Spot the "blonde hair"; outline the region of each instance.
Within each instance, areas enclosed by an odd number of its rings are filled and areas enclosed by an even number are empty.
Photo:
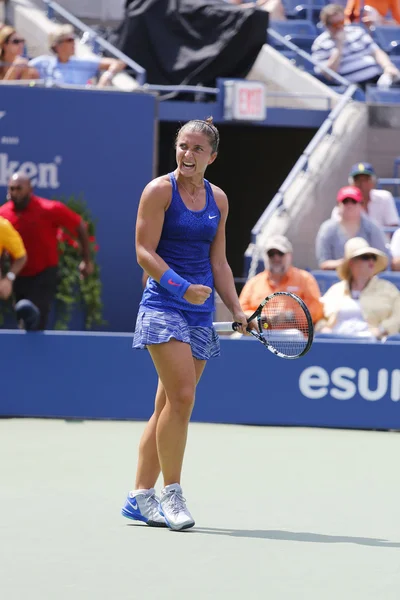
[[[341,13],[344,15],[344,9],[341,5],[335,4],[328,4],[321,10],[320,14],[320,18],[321,22],[325,25],[327,25],[329,19],[334,16]]]
[[[10,26],[6,25],[0,28],[0,57],[2,56],[3,52],[3,46],[7,41],[12,34],[16,33],[16,29]]]
[[[75,36],[75,32],[73,26],[69,24],[63,25],[57,25],[50,33],[48,38],[49,46],[53,51],[60,41],[66,36]]]

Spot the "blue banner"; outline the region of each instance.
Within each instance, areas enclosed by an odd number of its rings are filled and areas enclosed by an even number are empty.
[[[400,429],[400,366],[398,362],[399,343],[372,344],[351,342],[315,341],[311,351],[302,359],[291,361],[277,358],[256,341],[222,339],[221,344],[221,358],[210,360],[198,387],[193,415],[193,421],[240,424],[310,426],[377,429]],[[146,419],[152,414],[157,377],[148,352],[131,350],[132,334],[89,334],[49,332],[35,334],[2,331],[0,335],[1,370],[8,375],[4,378],[0,402],[0,415],[83,418]],[[24,365],[24,376],[20,377],[21,357]]]
[[[154,137],[155,133],[155,98],[145,94],[111,92],[92,90],[71,90],[2,86],[0,102],[0,204],[6,200],[6,186],[13,172],[21,170],[31,177],[37,195],[47,198],[57,198],[82,195],[88,206],[97,225],[98,255],[103,287],[104,317],[108,323],[107,329],[115,331],[132,330],[141,293],[141,271],[136,263],[134,247],[134,231],[137,207],[142,189],[153,176]]]

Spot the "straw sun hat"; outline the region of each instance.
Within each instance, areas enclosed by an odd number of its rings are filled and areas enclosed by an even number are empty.
[[[355,258],[365,254],[373,254],[377,256],[373,273],[373,276],[386,269],[388,262],[387,255],[375,248],[369,246],[367,241],[359,236],[348,240],[345,245],[344,250],[344,262],[336,269],[339,278],[348,280],[350,276],[350,272],[349,263],[352,258]]]

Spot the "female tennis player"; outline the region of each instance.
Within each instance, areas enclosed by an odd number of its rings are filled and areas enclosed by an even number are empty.
[[[228,213],[228,201],[224,191],[204,179],[206,168],[218,157],[219,133],[210,118],[205,121],[198,120],[190,121],[179,130],[176,140],[176,171],[154,179],[144,189],[138,209],[136,232],[136,250],[138,263],[149,276],[138,312],[133,347],[139,349],[148,348],[159,377],[154,412],[145,429],[140,444],[135,489],[129,493],[121,513],[126,517],[144,522],[152,526],[167,526],[175,531],[193,527],[194,520],[186,506],[180,483],[188,426],[194,403],[196,387],[208,359],[219,355],[220,351],[218,337],[212,325],[214,306],[214,287],[244,334],[247,322],[239,303],[231,270],[226,259],[225,242],[225,226]],[[153,489],[162,470],[164,485],[159,501]]]

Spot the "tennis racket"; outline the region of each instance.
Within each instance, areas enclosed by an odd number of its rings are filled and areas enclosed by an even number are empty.
[[[287,359],[296,359],[302,357],[310,350],[313,340],[314,330],[311,316],[304,301],[294,294],[289,292],[277,292],[265,298],[257,309],[248,319],[249,326],[246,330],[274,354],[279,357]],[[217,331],[222,332],[237,331],[239,324],[234,322],[218,322],[213,324]]]

